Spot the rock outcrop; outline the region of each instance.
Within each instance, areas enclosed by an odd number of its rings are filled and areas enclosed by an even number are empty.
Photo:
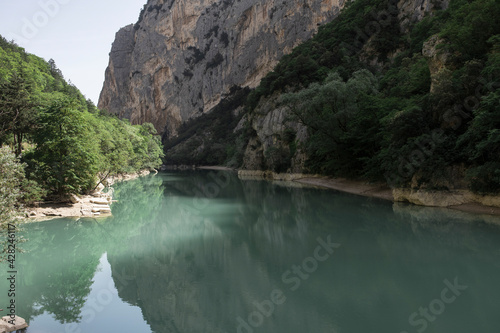
[[[262,99],[255,111],[247,118],[255,134],[250,140],[245,151],[242,168],[246,170],[264,169],[282,172],[300,173],[304,171],[304,165],[306,158],[306,154],[304,148],[307,137],[307,127],[290,116],[289,108],[280,105],[276,102],[277,96],[272,96],[269,98]],[[283,161],[290,160],[290,164],[284,164]],[[285,158],[289,156],[292,158]]]
[[[0,333],[4,333],[22,330],[28,327],[28,325],[24,319],[16,315],[13,319],[9,316],[5,316],[0,319]]]
[[[258,85],[262,77],[274,67],[278,60],[301,42],[311,37],[321,24],[332,20],[344,5],[345,0],[292,0],[288,1],[268,0],[202,0],[195,2],[184,0],[149,0],[143,10],[137,23],[123,28],[118,32],[110,54],[110,60],[98,106],[121,117],[130,119],[132,123],[150,122],[166,137],[175,136],[181,124],[210,110],[235,86],[252,88]]]
[[[58,217],[88,217],[109,216],[111,213],[112,196],[113,190],[111,187],[109,192],[104,193],[100,191],[97,191],[90,195],[79,196],[73,195],[70,202],[52,203],[43,203],[26,214],[27,217],[31,218],[35,218],[38,220],[42,219],[43,220]]]
[[[451,73],[446,67],[450,57],[450,54],[444,50],[438,48],[444,44],[445,44],[445,40],[441,38],[436,34],[427,40],[423,45],[422,53],[424,57],[428,60],[429,69],[431,76],[431,85],[430,92],[432,93],[436,92],[436,88],[442,80],[446,78],[451,77]]]
[[[398,13],[398,18],[400,22],[401,31],[407,32],[411,25],[420,21],[428,14],[436,10],[448,8],[450,0],[401,0],[397,1]]]

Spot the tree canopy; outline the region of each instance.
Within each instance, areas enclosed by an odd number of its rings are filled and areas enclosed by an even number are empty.
[[[19,157],[25,174],[24,189],[20,186],[20,192],[30,194],[24,197],[28,203],[45,194],[63,196],[70,193],[78,194],[91,191],[105,176],[159,167],[163,154],[160,139],[152,124],[132,125],[126,120],[121,120],[100,110],[73,85],[65,81],[64,76],[53,59],[46,61],[34,55],[27,53],[21,48],[0,36],[0,146],[10,146],[15,156]]]

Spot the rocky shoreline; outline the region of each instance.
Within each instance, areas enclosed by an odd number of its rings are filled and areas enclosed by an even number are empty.
[[[68,202],[42,202],[36,207],[31,207],[26,210],[25,217],[38,221],[61,217],[72,217],[76,218],[85,217],[105,217],[111,215],[111,210],[113,190],[112,185],[118,182],[131,180],[143,176],[150,174],[150,170],[144,170],[137,173],[113,176],[109,177],[104,181],[105,185],[100,184],[92,194],[83,196],[71,195]],[[110,189],[106,192],[102,192],[106,187]]]
[[[238,170],[238,177],[243,180],[256,179],[261,179],[285,181],[293,181],[303,184],[332,189],[348,193],[397,202],[414,204],[420,206],[448,208],[470,213],[479,214],[495,215],[500,216],[500,196],[484,195],[475,194],[468,190],[452,190],[448,191],[436,190],[416,190],[400,188],[390,188],[387,184],[379,183],[370,183],[340,178],[331,178],[319,175],[286,173],[287,174],[278,174],[270,171],[248,170]]]

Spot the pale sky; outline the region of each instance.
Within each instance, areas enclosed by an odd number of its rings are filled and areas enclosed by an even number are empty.
[[[122,27],[137,21],[141,10],[148,0],[0,0],[0,34],[8,40],[15,40],[18,45],[25,48],[29,52],[48,60],[52,58],[63,73],[64,77],[78,87],[84,95],[96,104],[103,84],[105,70],[108,64],[111,47],[116,32]]]

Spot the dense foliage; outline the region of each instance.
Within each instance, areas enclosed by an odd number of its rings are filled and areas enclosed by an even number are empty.
[[[377,121],[377,111],[363,107],[362,103],[373,95],[377,94],[378,83],[376,77],[367,70],[361,70],[354,73],[346,83],[337,73],[332,73],[321,83],[313,83],[307,88],[294,93],[289,93],[282,96],[282,102],[289,106],[294,115],[311,130],[308,150],[313,162],[320,164],[312,167],[322,168],[323,173],[350,175],[354,175],[363,169],[363,164],[359,162],[374,152],[372,145],[374,133],[365,131],[367,126],[373,126]],[[339,158],[346,162],[338,163]]]
[[[309,158],[306,165],[309,171],[332,175],[386,181],[391,185],[449,189],[465,178],[473,190],[480,192],[496,192],[500,190],[500,156],[498,148],[500,141],[500,25],[500,2],[493,0],[452,0],[446,10],[437,9],[407,30],[401,29],[394,0],[356,0],[347,5],[336,20],[320,28],[315,37],[299,46],[289,55],[284,57],[249,96],[246,102],[251,115],[261,100],[282,93],[281,100],[310,131],[306,148]],[[431,77],[432,56],[423,54],[423,43],[433,38],[438,41],[434,48],[442,64]]]
[[[9,146],[22,163],[23,172],[26,176],[22,183],[16,186],[23,195],[24,203],[30,203],[46,195],[65,195],[69,193],[77,194],[92,191],[100,180],[109,175],[155,168],[160,165],[163,153],[159,137],[151,124],[131,125],[126,121],[120,120],[97,109],[90,100],[86,100],[77,88],[66,81],[52,59],[48,62],[36,56],[27,53],[15,44],[0,37],[0,146]]]

